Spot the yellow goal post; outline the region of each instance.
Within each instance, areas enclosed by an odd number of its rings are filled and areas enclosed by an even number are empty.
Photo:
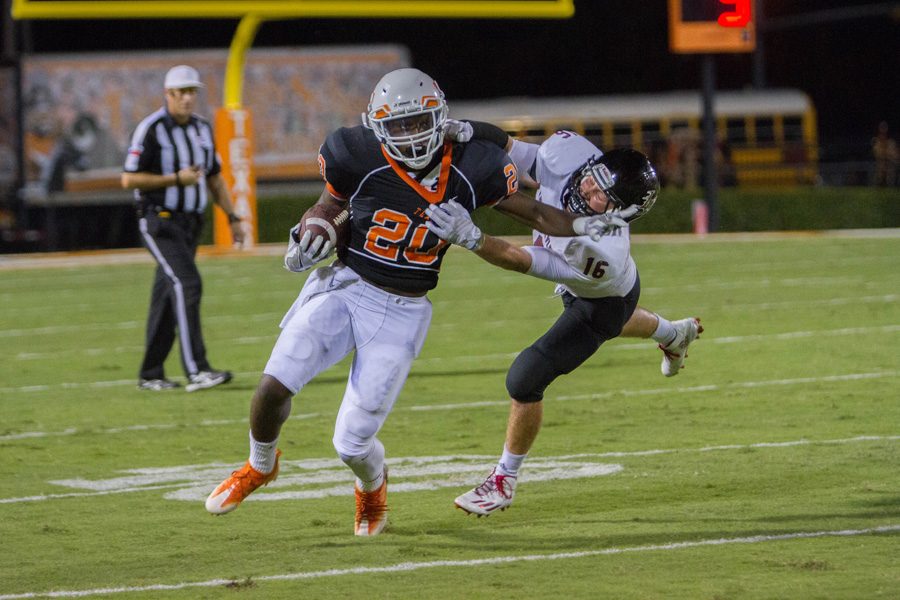
[[[574,0],[379,0],[13,0],[11,11],[14,20],[64,20],[161,18],[182,19],[211,18],[239,18],[240,22],[230,45],[224,81],[223,106],[215,112],[216,144],[223,159],[223,175],[231,193],[236,212],[242,219],[246,239],[251,246],[257,239],[256,185],[252,156],[252,117],[242,105],[243,74],[246,55],[262,23],[267,20],[306,18],[395,18],[512,19],[516,18],[563,19],[574,16]],[[228,247],[231,242],[229,220],[222,211],[214,211],[214,241],[217,246]]]

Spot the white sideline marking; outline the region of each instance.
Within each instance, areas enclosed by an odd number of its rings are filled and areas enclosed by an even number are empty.
[[[169,430],[183,427],[183,424],[141,424],[90,431],[99,435],[106,435],[138,431]],[[0,441],[6,441],[47,437],[69,436],[87,432],[71,427],[64,430],[55,432],[25,432],[14,434],[0,435]],[[238,419],[204,420],[190,425],[193,427],[230,425],[247,423],[247,418]],[[304,420],[319,417],[320,413],[299,413],[290,416],[288,420]]]
[[[873,441],[895,441],[900,440],[900,435],[893,436],[859,436],[852,438],[825,440],[809,440],[805,439],[781,442],[763,442],[748,444],[734,444],[702,447],[693,449],[669,449],[621,452],[589,453],[567,455],[555,457],[560,460],[568,460],[582,458],[603,458],[637,456],[656,455],[695,452],[701,453],[728,450],[741,450],[757,448],[783,448],[812,445],[834,445]]]
[[[892,239],[900,237],[900,228],[878,228],[874,229],[854,229],[791,231],[737,232],[715,233],[699,236],[690,233],[676,234],[632,234],[632,242],[638,244],[692,244],[708,246],[718,243],[749,242],[757,243],[790,240],[819,240],[835,238],[846,239]],[[153,265],[152,259],[144,249],[114,249],[98,251],[94,250],[38,254],[13,254],[0,256],[0,270],[25,270],[47,268],[75,268],[87,266],[94,267],[107,265],[144,263]],[[274,257],[283,255],[285,248],[283,241],[261,244],[239,250],[222,250],[212,246],[200,246],[198,254],[207,269],[215,268],[215,260],[222,258]],[[531,243],[531,235],[503,237],[521,244]],[[451,248],[453,252],[464,253],[460,248]]]
[[[36,335],[52,335],[82,331],[115,330],[127,330],[145,327],[145,321],[123,321],[108,323],[87,323],[67,325],[54,325],[31,328],[0,330],[0,338],[17,337],[28,337]],[[270,321],[275,322],[283,316],[284,312],[270,312],[268,313],[259,313],[241,318],[242,322],[253,321]],[[221,322],[230,323],[235,321],[235,317],[231,315],[216,315],[203,319],[208,322]]]
[[[803,331],[714,338],[709,338],[709,343],[724,344],[771,339],[781,340],[825,336],[838,336],[874,333],[892,333],[900,330],[900,324],[879,326],[812,331]],[[135,345],[110,348],[98,348],[76,349],[48,352],[21,352],[14,357],[17,360],[40,360],[70,354],[97,356],[105,354],[120,354],[124,352],[137,352],[143,350],[143,346]],[[514,358],[518,352],[487,355],[467,355],[418,359],[415,364],[445,364],[451,361],[479,362],[485,359],[505,359]],[[277,331],[267,335],[230,338],[232,344],[250,344],[260,342],[272,342],[278,336]],[[645,350],[652,347],[653,343],[648,339],[632,343],[619,343],[610,346],[610,350]],[[494,321],[488,325],[493,328],[522,324],[523,320]],[[555,317],[550,315],[545,317],[537,317],[525,321],[552,321]],[[435,325],[432,329],[447,328],[455,328],[453,323]],[[892,301],[900,296],[877,297],[879,301]],[[848,304],[852,301],[858,304],[861,300],[849,298],[844,302],[831,304]],[[763,305],[741,305],[746,308],[753,306],[766,307]],[[766,303],[766,305],[774,305],[779,303]],[[733,309],[739,305],[730,305]],[[703,343],[708,340],[704,336]]]
[[[828,305],[832,306],[865,303],[892,303],[900,299],[900,295],[891,295],[825,299],[806,301],[788,301],[747,304],[731,304],[716,309],[739,310],[764,310],[781,307],[797,306]],[[15,360],[40,360],[74,354],[96,356],[121,354],[125,352],[140,352],[145,348],[141,345],[75,349],[42,352],[20,352],[15,356]],[[763,339],[774,336],[778,339],[791,339],[777,336],[810,337],[814,335],[845,335],[859,333],[868,333],[872,328],[879,332],[895,332],[900,326],[889,325],[870,328],[859,328],[821,331],[817,332],[796,332],[784,334],[765,334],[727,338],[711,338],[712,343],[729,343],[733,340],[740,341]],[[557,316],[550,314],[526,319],[508,320],[492,320],[484,326],[496,329],[531,322],[552,322]],[[251,344],[261,342],[273,342],[278,334],[276,330],[267,335],[245,336],[228,339],[233,344]],[[639,344],[617,345],[613,348],[624,349],[646,348],[651,341],[647,340]],[[275,318],[276,313],[267,313],[261,316],[255,315],[244,320],[261,321]],[[448,322],[432,325],[433,330],[455,328],[457,324]],[[702,314],[706,308],[702,305],[692,308],[693,314]],[[207,320],[226,320],[226,317],[211,317]],[[658,307],[657,313],[673,312]],[[515,356],[515,354],[494,355],[497,356]],[[283,314],[277,313],[278,319]],[[438,359],[423,359],[433,361]]]
[[[688,393],[716,391],[726,389],[754,388],[769,386],[827,382],[854,381],[899,376],[900,370],[887,371],[777,380],[738,382],[685,387],[667,387],[636,390],[622,389],[590,394],[554,396],[551,401],[563,401],[604,398],[617,395],[630,396],[643,396],[676,393]],[[494,406],[508,406],[509,400],[500,400],[428,405],[399,406],[394,411],[428,411],[465,409]],[[66,436],[84,433],[76,428],[66,428],[65,430],[53,432],[28,432],[0,435],[0,441],[7,441],[33,438]],[[170,429],[183,426],[183,424],[139,424],[123,427],[106,429],[93,432],[102,435],[141,430]],[[105,387],[123,383],[134,384],[131,380],[115,382],[98,382],[91,384],[60,384],[64,388],[85,387]],[[213,426],[246,423],[245,419],[238,420],[203,420],[194,426]],[[47,390],[51,386],[29,386],[25,388],[16,388],[16,391],[32,391]],[[319,413],[291,415],[290,419],[307,419],[319,417]],[[236,375],[249,375],[246,373],[239,373]]]
[[[792,277],[777,279],[762,278],[758,279],[730,281],[711,281],[681,285],[677,288],[680,292],[695,291],[704,292],[711,288],[724,289],[740,289],[750,287],[755,289],[766,288],[773,289],[779,287],[817,287],[827,285],[840,285],[845,288],[863,289],[871,282],[855,277]],[[126,321],[113,323],[84,323],[46,326],[31,328],[10,329],[0,332],[0,338],[42,335],[53,335],[61,333],[88,330],[115,329],[119,330],[139,328],[145,325],[143,321]],[[493,275],[491,281],[503,280],[520,281],[527,284],[529,280],[516,275]],[[668,293],[672,291],[671,287],[647,287],[642,290],[645,294]],[[460,301],[439,300],[433,303],[435,309],[439,309],[444,306],[460,307]],[[481,282],[477,279],[456,281],[456,287],[473,284],[480,287]],[[220,315],[209,319],[235,320],[233,315]],[[271,313],[273,320],[278,318],[284,313]],[[489,301],[475,298],[472,302],[484,303]],[[535,290],[535,295],[543,296],[546,292]],[[262,319],[268,319],[270,314],[266,314]],[[52,312],[52,307],[48,307],[48,311]],[[447,287],[454,287],[448,282]]]
[[[176,467],[121,470],[126,475],[104,480],[75,479],[52,481],[48,483],[89,491],[59,493],[0,499],[0,505],[80,497],[140,492],[176,488],[164,498],[175,500],[202,501],[206,495],[221,479],[222,473],[239,465],[214,463],[201,465],[185,465]],[[273,500],[298,500],[350,494],[346,469],[338,459],[308,459],[282,462],[283,471],[276,488],[263,490],[246,501]],[[651,456],[669,454],[698,453],[759,448],[789,448],[801,446],[831,445],[900,440],[900,435],[886,436],[868,436],[828,440],[801,440],[708,446],[697,448],[677,448],[578,454],[562,456],[535,456],[529,463],[529,470],[523,474],[522,481],[545,481],[560,477],[559,461]],[[467,480],[459,477],[482,471],[495,457],[475,455],[400,457],[386,460],[395,476],[409,478],[438,475],[438,480],[405,481],[399,485],[392,484],[392,491],[415,491],[465,485]],[[623,469],[622,465],[589,464],[567,465],[573,477],[593,477],[613,474]],[[285,485],[311,485],[312,489],[283,491]],[[324,488],[319,486],[344,481],[341,487]]]
[[[751,242],[756,243],[791,240],[840,238],[845,239],[892,239],[900,237],[900,228],[885,227],[877,229],[837,229],[813,231],[772,231],[713,233],[701,237],[688,233],[637,233],[630,236],[634,245],[677,244],[705,246],[704,250],[717,243]],[[90,250],[41,254],[9,254],[0,256],[0,270],[37,271],[41,269],[68,269],[73,270],[86,266],[145,264],[153,265],[153,260],[147,252],[142,249]],[[223,252],[213,246],[201,246],[197,252],[206,270],[217,269],[215,261],[221,258],[240,258],[280,256],[284,253],[284,242],[273,242],[235,251],[227,250]],[[516,245],[531,244],[531,235],[519,236],[502,236]],[[460,248],[450,248],[451,252],[462,253]]]
[[[102,479],[75,478],[50,481],[46,483],[79,491],[0,499],[0,504],[26,503],[77,497],[88,497],[159,490],[172,490],[163,495],[163,499],[201,503],[221,480],[222,475],[241,465],[216,463],[130,469],[116,471],[115,476]],[[352,476],[338,458],[320,459],[282,461],[277,486],[260,490],[245,501],[291,501],[353,495]],[[485,466],[493,457],[479,455],[395,457],[385,460],[391,469],[392,493],[413,492],[471,485],[472,479],[484,477]],[[530,482],[601,477],[621,472],[624,467],[619,464],[608,464],[587,460],[559,460],[554,457],[537,457],[529,463],[529,470],[520,480]]]
[[[870,528],[791,533],[729,538],[722,538],[627,547],[620,547],[559,553],[518,555],[462,560],[447,560],[420,562],[408,562],[379,567],[362,567],[258,576],[250,578],[253,582],[306,580],[319,578],[366,574],[408,572],[441,567],[476,567],[488,565],[572,559],[642,552],[667,551],[734,544],[753,544],[767,542],[828,537],[845,537],[896,532],[900,530],[900,524],[890,524]],[[222,579],[213,579],[205,581],[126,587],[97,588],[88,590],[76,590],[0,595],[0,600],[19,600],[44,597],[65,598],[125,593],[160,591],[171,591],[192,588],[206,588],[224,586],[240,582],[240,580]]]
[[[801,301],[797,300],[758,303],[730,304],[724,307],[716,307],[717,310],[766,310],[796,306],[808,307],[818,305],[835,306],[864,303],[892,303],[900,300],[900,295],[894,294],[883,295],[831,298]],[[18,360],[38,360],[73,354],[83,354],[93,356],[108,354],[120,354],[124,352],[138,352],[144,350],[142,345],[61,350],[49,352],[20,352],[14,358]],[[553,321],[557,315],[550,314],[527,319],[509,320],[493,320],[485,326],[500,328],[531,321],[538,322]],[[248,344],[273,341],[279,332],[273,330],[271,334],[230,338],[230,343]],[[261,313],[242,318],[243,321],[265,321],[279,319],[284,313]],[[847,335],[848,329],[819,332],[795,332],[797,337],[810,337],[810,335]],[[205,319],[212,322],[219,321],[231,322],[235,318],[230,316],[215,316]],[[452,328],[457,327],[454,323],[437,323],[431,329]],[[701,314],[709,308],[705,305],[697,305],[691,310],[695,314]],[[646,345],[631,344],[626,346],[619,345],[615,347],[631,349],[638,347],[645,349]],[[866,333],[873,328],[854,328],[851,333]],[[29,333],[59,333],[59,331],[46,331],[28,330]],[[657,307],[657,312],[661,313],[672,312],[672,310]],[[728,343],[721,341],[727,338],[712,338],[713,343]],[[772,334],[753,336],[753,339],[764,339]],[[886,326],[888,332],[896,330],[897,326]],[[736,337],[731,339],[741,341],[751,338]],[[13,330],[18,337],[25,330]],[[0,337],[11,335],[0,330]],[[41,311],[47,312],[48,308],[42,306]],[[130,321],[127,328],[131,328]],[[229,297],[234,299],[234,294]]]
[[[715,337],[704,336],[701,343],[728,344],[758,341],[767,339],[784,340],[800,339],[825,336],[842,336],[875,333],[894,333],[900,331],[900,323],[878,326],[811,331],[801,331],[741,336]],[[0,387],[0,393],[8,393],[44,391],[55,388],[109,387],[123,385],[136,385],[135,379],[95,382],[68,382],[50,385],[18,386]],[[413,365],[437,364],[444,365],[456,362],[481,362],[488,359],[510,359],[515,357],[518,352],[484,355],[470,355],[447,357],[420,358],[415,361]],[[650,339],[632,343],[618,343],[610,346],[610,351],[646,349],[652,349],[654,344]],[[20,360],[30,360],[44,358],[62,353],[19,353],[16,358]],[[233,340],[240,343],[250,343],[256,341],[273,340],[275,333],[267,336],[258,336]],[[251,373],[238,373],[238,375],[259,375],[258,371]],[[87,349],[80,352],[90,354],[93,349]]]
[[[563,401],[587,399],[596,399],[619,395],[626,396],[639,396],[682,393],[707,392],[729,389],[751,388],[826,382],[851,381],[889,377],[895,377],[900,375],[900,370],[827,376],[760,381],[738,382],[726,384],[713,384],[685,387],[668,387],[637,390],[624,389],[588,394],[555,396],[551,401]],[[467,409],[472,407],[495,406],[506,406],[510,403],[507,399],[500,401],[485,401],[469,403],[456,403],[448,404],[411,406],[407,410],[421,411]]]

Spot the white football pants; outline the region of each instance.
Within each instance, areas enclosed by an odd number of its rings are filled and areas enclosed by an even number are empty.
[[[337,418],[333,440],[334,447],[342,458],[368,456],[372,450],[375,438],[391,410],[405,382],[413,361],[422,349],[431,318],[432,305],[426,296],[411,298],[389,293],[364,281],[351,268],[341,265],[318,268],[311,273],[298,297],[281,322],[282,331],[263,372],[275,378],[295,394],[319,373],[338,362],[355,348],[347,386]]]

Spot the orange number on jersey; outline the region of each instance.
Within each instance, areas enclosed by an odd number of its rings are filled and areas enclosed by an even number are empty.
[[[504,168],[504,174],[507,178],[507,195],[513,195],[518,189],[518,185],[517,170],[514,164],[507,164]]]
[[[423,246],[426,236],[429,230],[425,225],[418,225],[414,231],[409,247],[405,250],[404,255],[409,262],[427,265],[432,264],[438,260],[438,253],[443,247],[447,245],[446,241],[440,240],[438,244],[427,250]]]
[[[399,255],[399,244],[405,237],[409,229],[411,222],[409,217],[402,213],[388,209],[380,209],[374,213],[372,219],[378,226],[371,226],[366,237],[365,249],[373,254],[396,262]],[[387,241],[387,246],[381,243]]]
[[[373,222],[378,224],[369,228],[364,248],[369,252],[377,256],[393,261],[397,261],[400,250],[400,244],[406,237],[412,223],[410,218],[405,214],[388,209],[380,209],[373,214]],[[427,265],[432,264],[438,260],[438,251],[448,244],[442,240],[432,248],[425,248],[424,244],[428,230],[424,224],[416,227],[413,231],[412,238],[404,251],[404,256],[408,262]]]

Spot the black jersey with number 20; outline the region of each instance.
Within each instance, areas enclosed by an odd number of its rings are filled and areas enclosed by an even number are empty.
[[[441,261],[449,245],[427,229],[425,210],[428,205],[453,200],[464,206],[470,213],[480,206],[491,205],[517,191],[518,173],[510,158],[496,145],[478,140],[463,144],[445,143],[439,169],[417,181],[402,165],[386,155],[371,130],[359,126],[337,130],[330,135],[320,149],[319,166],[329,192],[337,198],[350,201],[351,233],[349,246],[339,251],[339,259],[366,279],[377,285],[410,293],[423,293],[436,287]]]

